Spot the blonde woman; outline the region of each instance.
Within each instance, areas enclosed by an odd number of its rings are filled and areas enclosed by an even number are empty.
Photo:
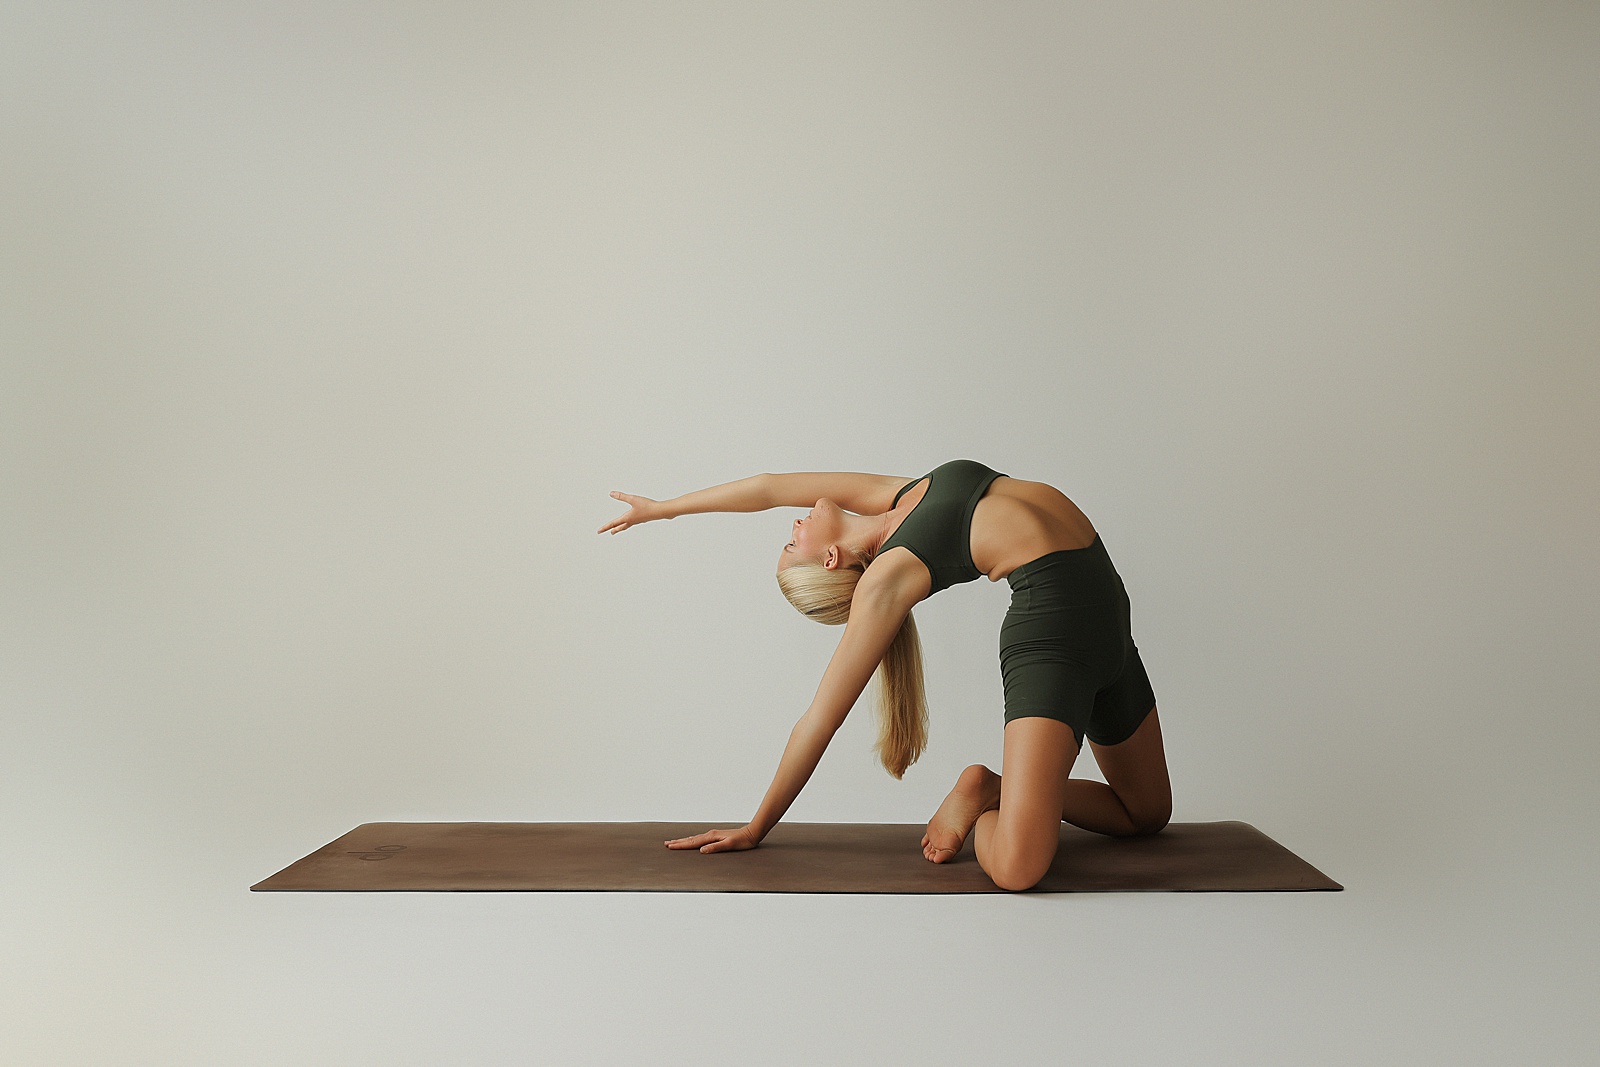
[[[788,810],[875,671],[880,672],[878,755],[897,780],[924,750],[928,729],[919,646],[911,608],[937,591],[984,576],[1008,581],[1013,595],[998,641],[1005,702],[1003,776],[978,763],[966,768],[928,824],[921,846],[928,861],[942,864],[956,856],[971,833],[978,864],[1001,889],[1024,890],[1036,884],[1053,862],[1062,820],[1101,834],[1128,836],[1158,832],[1171,816],[1171,792],[1154,695],[1131,635],[1125,589],[1094,527],[1073,502],[1049,484],[1012,478],[972,460],[954,460],[917,479],[858,473],[761,474],[663,501],[613,491],[629,510],[598,530],[614,534],[652,520],[705,512],[755,512],[777,507],[809,507],[781,549],[776,576],[784,596],[807,617],[846,628],[810,706],[793,729],[771,786],[748,825],[665,842],[668,847],[710,853],[754,848]],[[1107,784],[1068,777],[1086,737]]]

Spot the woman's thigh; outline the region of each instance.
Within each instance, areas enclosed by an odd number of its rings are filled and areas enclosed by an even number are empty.
[[[1124,741],[1107,747],[1089,741],[1094,757],[1106,781],[1140,830],[1152,832],[1165,826],[1171,815],[1172,794],[1157,710],[1153,706],[1136,731]]]
[[[1005,725],[1002,774],[1002,792],[996,829],[994,860],[1019,877],[1041,878],[1053,859],[1059,839],[1067,780],[1080,748],[1071,726],[1060,720],[1038,716],[1014,718]]]

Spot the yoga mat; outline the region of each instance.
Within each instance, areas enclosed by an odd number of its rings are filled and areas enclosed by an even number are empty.
[[[249,888],[255,891],[625,891],[932,894],[1002,892],[976,863],[970,836],[954,860],[937,865],[925,859],[919,846],[926,824],[779,823],[754,850],[711,854],[665,848],[663,841],[697,834],[718,823],[645,822],[627,823],[368,822]],[[1338,890],[1343,888],[1249,824],[1230,822],[1174,823],[1155,836],[1115,839],[1063,825],[1056,861],[1031,892],[1211,891],[1216,892]]]

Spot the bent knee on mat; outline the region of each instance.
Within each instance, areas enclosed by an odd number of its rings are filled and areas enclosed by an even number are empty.
[[[1003,868],[990,876],[997,887],[1003,890],[1014,892],[1024,891],[1031,888],[1041,880],[1045,872],[1041,870],[1035,873],[1024,870],[1015,871]]]
[[[998,888],[1009,891],[1022,891],[1034,887],[1044,876],[1054,859],[1053,854],[1047,858],[1036,856],[998,858],[992,864],[992,869],[987,872]]]
[[[1148,836],[1159,832],[1170,823],[1171,810],[1169,806],[1144,810],[1133,810],[1129,812],[1133,827],[1132,832],[1122,836]]]

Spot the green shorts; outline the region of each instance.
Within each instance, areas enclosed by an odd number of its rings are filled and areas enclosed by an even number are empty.
[[[1118,744],[1132,735],[1155,705],[1155,695],[1131,635],[1129,601],[1121,581],[1098,535],[1089,547],[1050,553],[1013,570],[1007,577],[1013,599],[1000,629],[999,650],[1005,701],[1005,721],[1039,715],[1069,724],[1080,747],[1084,738],[1105,746]]]

